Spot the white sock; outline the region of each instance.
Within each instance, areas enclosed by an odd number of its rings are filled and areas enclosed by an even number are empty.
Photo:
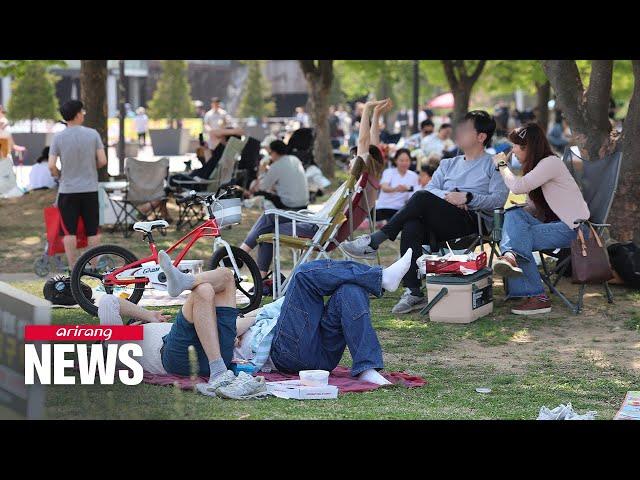
[[[361,380],[365,381],[379,385],[390,385],[391,383],[386,379],[377,371],[374,369],[367,369],[359,374],[357,377]]]
[[[410,247],[403,256],[397,261],[382,271],[382,288],[389,292],[395,291],[399,286],[402,279],[409,269],[411,265],[412,251]]]
[[[102,296],[100,299],[98,309],[98,316],[100,321],[100,325],[122,325],[124,323],[120,314],[120,305],[117,297],[108,294]]]
[[[164,251],[162,250],[158,252],[158,261],[167,278],[167,286],[168,292],[171,297],[178,297],[183,291],[192,289],[193,284],[195,280],[195,276],[190,273],[184,273],[174,266],[173,266],[170,256]]]

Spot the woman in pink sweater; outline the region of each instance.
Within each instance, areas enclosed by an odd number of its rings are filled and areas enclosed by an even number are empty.
[[[514,194],[528,194],[526,207],[509,209],[505,215],[500,248],[503,255],[496,260],[493,267],[496,274],[508,277],[508,297],[526,297],[521,304],[511,310],[514,314],[531,315],[551,312],[550,298],[544,294],[544,286],[533,255],[534,251],[569,247],[577,232],[576,221],[589,219],[590,212],[578,186],[562,160],[553,154],[544,131],[536,122],[512,131],[508,136],[513,145],[513,152],[523,164],[523,176],[515,176],[506,162],[504,154],[495,155],[494,162],[505,183]]]

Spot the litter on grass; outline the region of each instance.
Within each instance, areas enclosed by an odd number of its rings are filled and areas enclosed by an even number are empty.
[[[573,410],[571,402],[566,405],[562,404],[552,410],[549,409],[545,406],[541,407],[537,420],[595,420],[597,413],[596,411],[589,411],[583,414],[579,414]]]

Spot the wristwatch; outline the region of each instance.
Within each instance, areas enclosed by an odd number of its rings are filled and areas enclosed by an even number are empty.
[[[497,171],[499,171],[501,167],[507,167],[508,165],[508,163],[503,160],[499,161],[495,169]]]
[[[471,192],[467,192],[466,195],[466,202],[464,203],[468,204],[472,201],[473,197],[473,194]]]

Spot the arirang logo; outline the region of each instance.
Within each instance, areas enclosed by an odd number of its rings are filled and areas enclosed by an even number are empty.
[[[25,385],[33,385],[37,381],[41,384],[68,385],[76,383],[76,375],[67,373],[66,369],[75,368],[79,374],[81,384],[105,384],[110,385],[115,382],[116,371],[121,382],[126,385],[136,385],[142,382],[143,374],[142,365],[134,358],[143,356],[142,347],[136,343],[124,343],[129,340],[143,340],[143,330],[141,326],[26,326],[24,351],[25,359]],[[96,341],[118,341],[110,344],[60,343],[37,345],[28,342],[49,341],[53,342]],[[71,358],[66,357],[76,352],[77,363]]]

